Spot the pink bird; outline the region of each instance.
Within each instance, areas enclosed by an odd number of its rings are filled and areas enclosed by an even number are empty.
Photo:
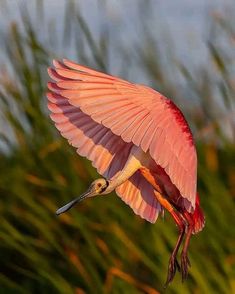
[[[190,264],[187,253],[191,235],[197,233],[203,229],[205,221],[200,205],[197,190],[197,155],[191,131],[183,115],[174,103],[155,90],[143,85],[131,83],[122,79],[99,72],[65,59],[63,62],[54,61],[54,68],[49,68],[49,74],[53,81],[48,83],[48,107],[51,112],[51,117],[62,136],[66,138],[70,144],[76,148],[78,154],[91,160],[93,165],[104,178],[95,180],[84,194],[57,210],[57,215],[65,212],[85,198],[108,194],[114,190],[121,199],[132,208],[135,213],[149,222],[154,223],[160,213],[166,210],[170,213],[179,229],[179,235],[169,261],[167,280],[165,286],[173,280],[177,268],[181,273],[183,282],[187,277]],[[181,266],[177,260],[177,254],[185,234],[185,239],[181,255]]]

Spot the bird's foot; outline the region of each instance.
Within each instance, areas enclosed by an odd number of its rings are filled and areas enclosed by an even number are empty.
[[[181,255],[181,266],[182,282],[183,282],[187,279],[188,273],[188,269],[191,265],[188,257],[187,252],[185,252],[183,251]]]
[[[167,279],[165,283],[164,288],[166,288],[173,279],[175,275],[176,271],[176,268],[179,272],[181,271],[180,266],[175,256],[173,255],[171,255],[168,266],[168,272]]]

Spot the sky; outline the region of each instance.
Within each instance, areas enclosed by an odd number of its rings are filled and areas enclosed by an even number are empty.
[[[123,42],[128,46],[133,46],[133,42],[140,37],[138,33],[143,24],[138,21],[139,15],[149,8],[147,4],[151,4],[145,24],[148,24],[148,29],[153,35],[157,34],[160,36],[165,33],[170,35],[174,42],[175,50],[180,57],[188,62],[203,63],[206,57],[206,53],[205,42],[207,38],[212,14],[219,13],[228,13],[232,7],[234,9],[234,0],[157,0],[107,0],[74,0],[75,5],[79,6],[81,13],[89,25],[90,29],[97,35],[99,29],[108,26],[111,30],[113,37]],[[19,7],[26,6],[32,18],[36,18],[37,4],[40,0],[0,0],[1,15],[0,20],[0,27],[2,32],[8,29],[10,22],[19,20]],[[44,0],[45,19],[55,19],[56,25],[56,29],[58,32],[62,31],[62,20],[64,16],[65,7],[65,3],[72,0]],[[44,25],[42,23],[38,25],[39,34],[43,35],[44,31],[39,28]],[[140,2],[142,11],[139,11],[137,3]],[[195,62],[191,57],[197,56]]]

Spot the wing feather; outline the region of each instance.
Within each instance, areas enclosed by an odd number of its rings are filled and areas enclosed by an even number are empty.
[[[161,210],[161,207],[154,196],[154,192],[153,188],[144,178],[141,174],[137,172],[131,178],[121,185],[116,189],[116,193],[120,196],[125,203],[132,206],[133,211],[138,215],[144,218],[148,217],[149,222],[154,223],[156,220]]]
[[[61,133],[69,142],[73,146],[77,148],[77,153],[88,158],[99,173],[109,179],[122,170],[128,157],[133,144],[124,142],[119,136],[113,134],[111,130],[96,122],[89,116],[82,112],[79,108],[69,104],[68,99],[56,93],[48,93],[48,106],[52,113],[50,115],[56,126]],[[143,218],[152,222],[156,220],[161,207],[155,203],[154,193],[150,193],[142,199],[143,195],[141,194],[144,187],[142,187],[141,183],[136,186],[135,185],[126,183],[118,193],[124,200],[128,198],[128,205]],[[140,208],[139,202],[142,203]]]
[[[62,62],[54,62],[55,69],[49,69],[49,74],[55,83],[50,83],[48,86],[53,93],[47,98],[50,100],[49,107],[53,114],[51,118],[61,124],[65,118],[63,118],[60,106],[63,106],[63,112],[73,120],[75,119],[74,108],[78,109],[82,112],[90,117],[95,122],[110,130],[114,134],[121,137],[124,142],[131,143],[141,147],[144,152],[149,152],[156,163],[163,167],[170,178],[172,183],[177,187],[183,197],[189,201],[193,209],[195,207],[197,170],[197,159],[196,152],[191,132],[180,110],[175,106],[173,102],[154,90],[145,86],[134,84],[116,77],[111,76],[77,64],[67,59]],[[75,135],[78,133],[69,131],[65,136]],[[140,207],[138,211],[144,214]],[[76,127],[78,122],[75,121]],[[63,99],[67,99],[68,103]]]

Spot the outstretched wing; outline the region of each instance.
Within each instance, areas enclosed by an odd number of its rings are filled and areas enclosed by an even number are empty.
[[[145,152],[149,151],[150,155],[158,165],[162,167],[169,176],[172,182],[178,189],[183,197],[190,201],[193,208],[195,207],[197,172],[197,158],[192,135],[183,115],[173,102],[151,88],[142,85],[134,84],[116,77],[101,73],[67,60],[63,60],[63,63],[55,61],[54,63],[55,69],[49,68],[49,74],[56,83],[49,83],[48,85],[54,96],[64,98],[69,108],[73,106],[78,108],[98,124],[103,126],[110,130],[114,134],[121,137],[125,143],[132,143],[142,148]]]
[[[54,93],[48,93],[48,106],[51,113],[51,117],[62,136],[66,138],[72,146],[76,147],[79,155],[87,157],[97,169],[99,173],[108,179],[112,178],[115,174],[123,169],[133,144],[124,142],[120,136],[113,134],[111,130],[96,122],[77,107],[69,104],[68,99]],[[150,222],[155,222],[161,207],[154,196],[153,189],[139,173],[137,173],[116,189],[117,194],[121,197],[123,201],[131,207],[135,213]]]

